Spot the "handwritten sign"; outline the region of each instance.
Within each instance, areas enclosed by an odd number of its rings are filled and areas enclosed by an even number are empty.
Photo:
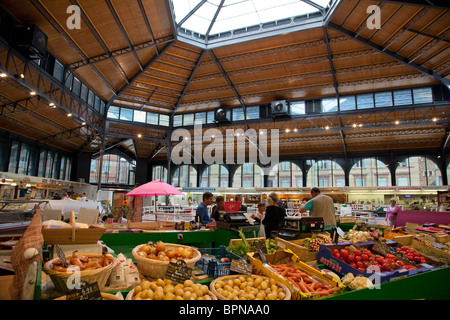
[[[233,259],[231,262],[230,267],[230,271],[233,271],[238,273],[241,274],[251,275],[252,273],[253,265],[249,264],[246,260],[242,259]]]
[[[262,253],[267,254],[267,249],[265,240],[255,239],[257,240],[253,240],[250,247],[250,252],[257,252],[259,249]]]
[[[81,288],[72,290],[66,295],[66,299],[69,300],[102,300],[102,298],[100,290],[97,282],[90,284],[83,282]]]
[[[165,278],[169,279],[175,282],[182,283],[186,280],[190,279],[192,274],[192,268],[188,267],[185,261],[183,260],[178,260],[176,263],[170,262],[167,269],[165,276]]]

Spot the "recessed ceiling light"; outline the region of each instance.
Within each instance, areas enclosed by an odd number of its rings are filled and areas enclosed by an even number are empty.
[[[0,77],[3,78],[7,77],[7,74],[6,73],[2,73],[1,72]]]
[[[288,133],[290,132],[290,129],[286,129],[285,132]]]
[[[34,96],[35,94],[36,96],[36,92],[32,91],[31,90],[30,95]]]
[[[397,126],[400,122],[397,120],[396,122],[395,120],[395,123]]]
[[[85,124],[86,126],[86,122],[82,122],[83,127]]]
[[[296,132],[299,130],[296,128],[295,127],[293,131]]]
[[[328,130],[329,130],[329,126],[326,126],[325,129]]]
[[[362,127],[362,124],[359,124],[359,127]]]
[[[140,138],[142,137],[142,134],[139,134],[137,135],[139,139]]]
[[[56,105],[54,103],[50,103],[50,104],[48,105],[52,107]]]
[[[21,73],[20,76],[20,78],[24,79],[25,77],[23,73]]]
[[[72,116],[72,113],[68,113],[67,116],[70,117]]]
[[[437,121],[437,118],[434,118],[432,119],[434,123],[435,122]]]
[[[357,126],[357,124],[353,124],[353,127],[356,128]]]

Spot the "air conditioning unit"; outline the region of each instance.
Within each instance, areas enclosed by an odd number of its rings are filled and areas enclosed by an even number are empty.
[[[305,103],[305,113],[308,114],[315,114],[322,113],[321,102],[321,100],[306,100]]]
[[[13,46],[19,51],[23,54],[30,59],[39,59],[45,57],[47,50],[47,43],[48,37],[35,25],[29,24],[24,25],[15,25],[13,31]]]
[[[271,104],[271,112],[273,117],[280,116],[285,116],[289,115],[289,112],[287,103],[285,100],[281,100],[279,101],[273,101]]]
[[[226,122],[231,122],[231,110],[230,110],[222,107],[215,110],[215,122],[221,123]]]

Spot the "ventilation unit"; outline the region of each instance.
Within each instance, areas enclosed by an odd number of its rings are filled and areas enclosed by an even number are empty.
[[[285,100],[281,100],[279,101],[273,101],[271,104],[271,112],[273,117],[281,116],[285,116],[289,115],[289,112],[287,103]]]
[[[13,46],[19,51],[23,54],[30,59],[39,59],[45,57],[47,50],[47,36],[35,25],[15,25],[13,32]]]
[[[231,111],[222,107],[215,110],[215,121],[219,123],[230,122],[231,122]]]

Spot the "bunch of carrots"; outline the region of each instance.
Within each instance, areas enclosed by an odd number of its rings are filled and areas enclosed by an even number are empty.
[[[302,292],[306,294],[318,294],[321,296],[325,296],[330,295],[339,287],[333,288],[330,285],[315,277],[314,278],[299,269],[288,264],[281,264],[279,265],[270,265],[278,274],[287,279]]]

